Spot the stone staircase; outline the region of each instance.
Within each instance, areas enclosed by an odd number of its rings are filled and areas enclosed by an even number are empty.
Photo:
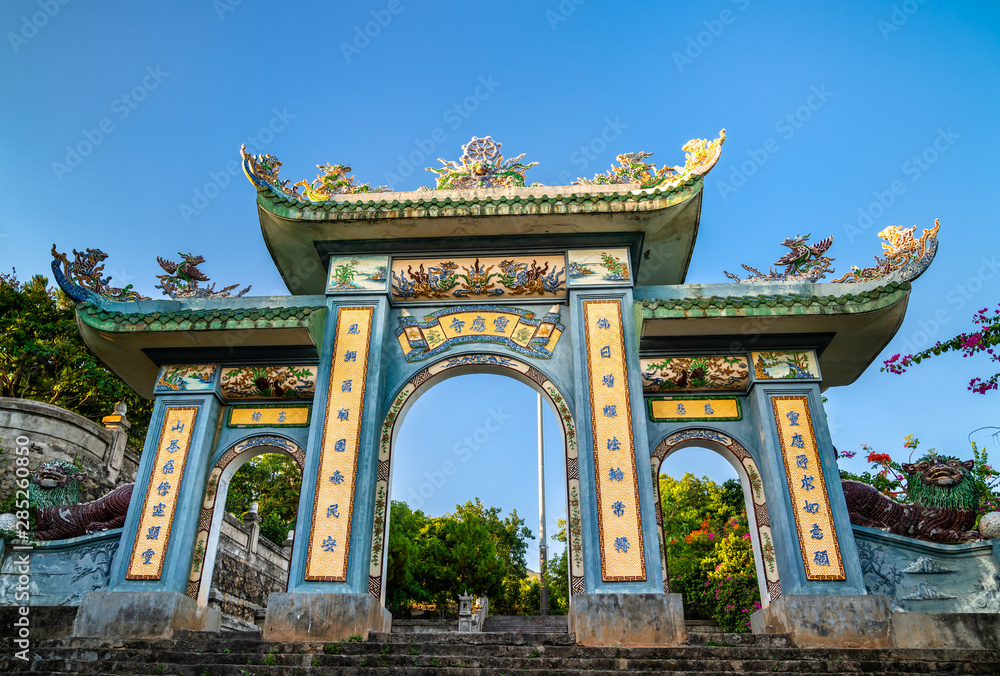
[[[0,673],[157,675],[212,676],[279,676],[397,674],[479,674],[494,676],[517,673],[538,674],[573,674],[584,672],[598,676],[627,671],[633,674],[800,674],[827,676],[846,674],[909,674],[994,675],[1000,673],[1000,651],[812,649],[796,648],[782,635],[692,634],[692,645],[668,648],[577,647],[571,634],[522,634],[506,633],[372,634],[368,640],[327,643],[265,643],[254,637],[235,634],[187,634],[168,640],[131,640],[54,638],[37,640],[30,649],[31,662],[15,659],[12,639],[0,639]]]
[[[566,616],[553,615],[521,616],[495,616],[489,615],[484,623],[483,632],[488,633],[502,633],[553,634],[568,633],[568,620]]]

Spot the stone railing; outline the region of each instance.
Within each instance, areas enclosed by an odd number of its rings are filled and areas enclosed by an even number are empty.
[[[124,406],[117,407],[114,413],[105,417],[103,427],[71,411],[49,404],[25,399],[0,397],[0,447],[6,451],[0,455],[0,500],[13,494],[15,442],[18,437],[27,437],[29,452],[29,470],[34,472],[40,465],[59,460],[78,465],[88,476],[81,484],[79,502],[85,502],[98,498],[119,486],[133,481],[138,467],[140,452],[128,447],[128,421],[125,416]]]

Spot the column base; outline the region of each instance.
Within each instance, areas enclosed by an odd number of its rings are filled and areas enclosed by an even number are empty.
[[[375,596],[368,594],[316,593],[270,593],[263,628],[263,640],[287,642],[300,641],[340,641],[356,634],[366,639],[370,631],[390,632],[392,615]]]
[[[773,633],[788,633],[793,642],[802,647],[892,648],[891,624],[893,620],[888,596],[875,595],[783,595],[751,616],[751,627],[754,634]]]
[[[93,591],[88,593],[77,612],[73,628],[73,635],[79,637],[171,638],[176,630],[200,631],[221,631],[221,612],[216,609],[198,606],[197,602],[178,592],[116,591]]]
[[[687,643],[687,635],[684,622],[682,595],[678,594],[648,593],[631,594],[574,594],[569,615],[570,631],[575,634],[577,644],[588,646],[673,646]]]

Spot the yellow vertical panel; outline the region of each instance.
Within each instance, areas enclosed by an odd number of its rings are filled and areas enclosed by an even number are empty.
[[[622,319],[620,302],[612,300],[583,302],[594,450],[599,533],[603,581],[645,580],[646,576],[638,490],[638,480],[635,460]]]
[[[846,580],[817,446],[806,396],[782,396],[771,399],[779,436],[805,570],[809,580]]]
[[[341,307],[338,313],[317,480],[317,486],[310,532],[305,580],[345,581],[350,538],[353,500],[357,470],[369,350],[369,343],[374,307]]]
[[[166,409],[156,454],[129,563],[126,579],[160,580],[176,509],[198,408],[177,406]]]

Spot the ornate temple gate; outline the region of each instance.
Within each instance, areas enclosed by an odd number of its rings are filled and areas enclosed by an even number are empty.
[[[282,449],[302,461],[303,479],[287,593],[270,595],[263,635],[271,640],[329,640],[391,627],[391,617],[383,606],[389,493],[395,425],[423,389],[458,372],[509,374],[545,394],[561,419],[566,449],[571,588],[570,626],[581,644],[671,645],[685,641],[682,600],[667,590],[656,473],[664,456],[685,445],[710,446],[731,460],[744,482],[764,603],[754,629],[776,631],[798,621],[849,642],[844,621],[866,641],[886,610],[867,596],[819,388],[847,384],[859,376],[902,321],[910,281],[927,267],[936,247],[935,229],[893,262],[826,285],[790,274],[762,289],[737,283],[691,287],[682,285],[699,224],[702,177],[717,161],[723,138],[689,143],[685,167],[565,188],[523,187],[524,165],[470,156],[499,150],[490,139],[473,139],[461,164],[450,168],[438,190],[371,197],[365,190],[333,192],[321,181],[301,195],[278,178],[275,158],[244,156],[244,170],[255,185],[264,239],[293,296],[287,298],[137,299],[57,256],[55,278],[75,300],[83,336],[94,351],[138,391],[157,399],[109,592],[92,592],[77,618],[78,635],[168,635],[177,628],[217,628],[219,614],[192,601],[202,554],[210,545],[212,500],[231,456],[258,442]],[[521,183],[483,184],[486,176],[521,176]],[[145,612],[143,628],[127,619]]]

